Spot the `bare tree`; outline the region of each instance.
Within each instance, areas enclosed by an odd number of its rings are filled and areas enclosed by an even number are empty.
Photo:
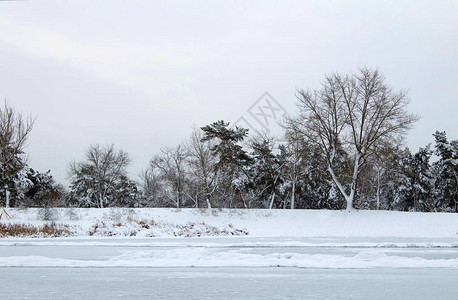
[[[287,160],[287,168],[286,173],[291,183],[291,191],[290,208],[293,209],[295,208],[295,204],[296,188],[299,178],[301,170],[299,170],[299,166],[302,160],[301,152],[301,148],[299,138],[300,134],[296,131],[286,131],[286,137],[288,141],[286,148],[288,153]]]
[[[376,205],[376,209],[379,210],[381,209],[383,191],[385,187],[389,182],[391,173],[396,171],[393,165],[394,156],[397,150],[395,146],[391,144],[387,144],[380,147],[375,148],[372,154],[368,160],[368,166],[369,171],[372,176],[367,176],[367,182],[371,188],[375,190]]]
[[[158,202],[162,196],[163,192],[161,176],[158,169],[154,166],[150,164],[149,168],[141,171],[140,176],[142,183],[142,187],[143,193],[147,198],[150,203],[147,205],[151,205]]]
[[[361,168],[378,145],[391,141],[400,140],[418,119],[418,117],[405,111],[409,101],[406,91],[393,92],[379,71],[366,68],[361,68],[357,74],[348,75],[334,74],[326,77],[320,90],[311,91],[299,90],[297,96],[298,100],[299,115],[287,121],[288,126],[298,129],[311,142],[318,143],[327,158],[328,166],[327,170],[346,201],[348,210],[353,210],[353,202],[357,188],[358,177]],[[352,169],[348,187],[344,186],[336,171],[336,154],[343,148],[352,160],[348,162]]]
[[[193,128],[191,139],[188,141],[187,146],[189,159],[188,160],[188,164],[196,185],[195,194],[203,194],[208,208],[210,209],[212,205],[211,202],[212,197],[218,186],[217,174],[218,174],[214,167],[216,160],[214,156],[212,155],[211,150],[214,145],[213,141],[203,141],[204,135],[202,131],[198,128]]]
[[[0,156],[1,178],[3,185],[5,196],[5,206],[10,207],[10,189],[12,188],[11,184],[18,173],[21,171],[25,164],[25,160],[24,148],[29,134],[33,127],[35,119],[31,117],[24,119],[22,118],[22,114],[14,111],[5,100],[3,109],[0,108]]]
[[[113,187],[115,183],[125,177],[127,173],[126,169],[130,163],[130,159],[127,153],[121,150],[116,150],[113,145],[103,147],[99,145],[91,145],[86,152],[86,162],[74,162],[70,164],[69,176],[74,179],[80,178],[83,176],[88,176],[90,172],[93,187],[92,190],[99,206],[102,209],[107,201],[107,197],[110,191]]]
[[[154,156],[150,162],[150,169],[158,169],[162,180],[166,183],[166,186],[170,191],[165,193],[168,200],[174,204],[178,209],[183,202],[186,171],[186,153],[184,145],[179,145],[174,148],[165,148],[161,150],[161,155]]]

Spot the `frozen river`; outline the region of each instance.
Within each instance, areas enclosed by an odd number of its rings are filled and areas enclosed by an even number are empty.
[[[458,294],[458,240],[451,238],[446,239],[396,238],[279,238],[238,238],[156,239],[121,239],[117,238],[95,239],[0,239],[0,281],[2,285],[2,299],[133,299],[139,298],[174,299],[353,299],[455,299]]]

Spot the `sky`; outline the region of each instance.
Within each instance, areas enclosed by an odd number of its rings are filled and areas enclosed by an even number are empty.
[[[409,111],[422,117],[406,138],[406,144],[413,152],[435,140],[432,135],[436,130],[445,131],[450,139],[458,139],[458,1],[178,1],[97,0],[93,1],[0,1],[0,95],[17,111],[37,118],[26,149],[31,167],[40,171],[50,170],[57,182],[67,184],[68,162],[83,160],[86,148],[91,144],[112,145],[129,153],[132,161],[129,171],[133,179],[139,180],[138,173],[147,167],[150,159],[164,147],[173,147],[190,137],[193,126],[200,127],[219,120],[246,125],[254,130],[263,130],[263,122],[253,109],[266,108],[272,117],[274,110],[295,114],[296,89],[318,89],[325,75],[335,72],[346,74],[365,66],[379,69],[394,90],[407,89],[411,100]]]

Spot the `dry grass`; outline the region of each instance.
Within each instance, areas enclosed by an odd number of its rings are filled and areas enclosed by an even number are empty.
[[[0,223],[0,237],[55,237],[68,236],[72,235],[68,225],[62,224],[57,224],[54,222],[46,223],[41,226],[36,226],[29,224],[22,224],[10,223],[6,224],[4,223]]]

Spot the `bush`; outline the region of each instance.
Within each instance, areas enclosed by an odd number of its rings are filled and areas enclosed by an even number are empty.
[[[67,217],[71,220],[76,221],[80,220],[81,218],[81,217],[75,208],[67,208],[65,212]]]
[[[0,223],[0,237],[52,237],[69,236],[73,234],[70,230],[68,225],[59,224],[53,223],[47,223],[41,226],[36,226],[29,224],[17,224],[11,223],[7,224],[3,223]]]
[[[46,221],[55,221],[59,219],[59,214],[57,210],[56,209],[46,206],[44,207],[39,209],[38,212],[38,219]]]

